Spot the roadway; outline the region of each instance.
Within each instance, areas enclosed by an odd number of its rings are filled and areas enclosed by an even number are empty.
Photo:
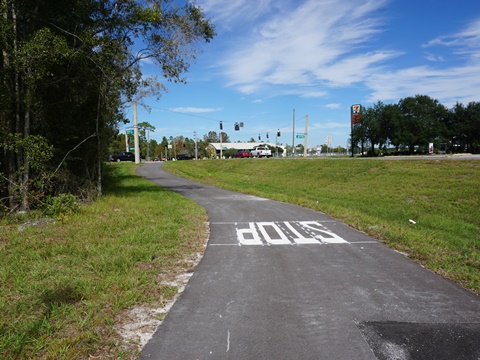
[[[151,181],[194,200],[206,209],[209,217],[210,236],[204,256],[181,295],[142,352],[139,359],[421,359],[480,359],[480,300],[478,296],[412,262],[405,256],[321,212],[193,182],[164,172],[160,162],[140,166],[138,173]]]

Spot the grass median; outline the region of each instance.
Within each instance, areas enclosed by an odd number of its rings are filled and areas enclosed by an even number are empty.
[[[139,305],[159,307],[176,294],[177,288],[169,282],[179,273],[193,270],[191,260],[203,251],[208,234],[205,211],[190,200],[162,188],[136,175],[134,163],[108,164],[109,173],[105,196],[92,204],[81,208],[80,212],[57,219],[23,220],[15,224],[5,222],[0,224],[0,334],[0,357],[7,359],[33,358],[38,359],[76,359],[101,358],[134,359],[137,349],[120,337],[115,329],[125,311]]]
[[[238,159],[203,161],[173,162],[166,164],[165,169],[177,175],[224,188],[303,206],[324,212],[382,241],[390,246],[407,254],[411,259],[475,292],[480,295],[480,161],[397,160],[391,161],[376,159],[288,159]]]

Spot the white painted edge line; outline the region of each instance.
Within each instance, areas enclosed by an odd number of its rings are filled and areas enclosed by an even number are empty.
[[[238,242],[237,244],[208,244],[208,246],[239,246]]]
[[[349,242],[349,244],[377,244],[380,242],[376,241],[352,241],[354,242]]]
[[[232,244],[208,244],[208,246],[244,246],[248,247],[255,246],[287,246],[292,245],[296,246],[307,245],[311,245],[315,246],[322,245],[345,245],[366,244],[377,244],[380,242],[374,241],[363,241],[359,242],[349,242],[341,243],[329,244],[325,243],[315,244],[296,244],[298,243],[284,244],[278,245],[272,244],[268,244],[248,245],[238,243]]]
[[[211,222],[208,224],[213,225],[229,225],[244,224],[248,224],[253,221],[248,221],[240,222],[236,221],[238,222]],[[310,222],[327,223],[335,223],[338,221],[332,220],[310,220],[306,222]],[[286,222],[283,220],[275,220],[273,221],[269,221],[272,222]],[[287,222],[298,222],[301,220],[291,220]]]

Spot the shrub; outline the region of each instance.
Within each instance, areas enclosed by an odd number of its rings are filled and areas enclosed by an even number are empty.
[[[79,200],[75,195],[69,194],[64,193],[57,196],[51,196],[47,197],[44,203],[44,213],[49,216],[60,216],[75,213],[79,210],[80,206]]]

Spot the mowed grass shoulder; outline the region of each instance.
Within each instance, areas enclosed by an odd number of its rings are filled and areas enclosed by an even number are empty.
[[[198,181],[233,190],[303,206],[327,213],[403,252],[426,267],[480,294],[480,161],[457,160],[459,161],[352,159],[241,159],[175,162],[168,163],[164,168],[173,173]]]
[[[170,283],[178,272],[193,271],[191,260],[203,251],[208,234],[204,209],[178,194],[168,191],[134,174],[135,164],[110,164],[105,196],[88,206],[82,207],[79,213],[58,220],[54,223],[45,220],[34,223],[0,224],[0,359],[76,359],[101,358],[134,359],[138,348],[125,346],[128,342],[122,340],[115,330],[126,310],[141,304],[158,308],[175,295],[178,289]]]

